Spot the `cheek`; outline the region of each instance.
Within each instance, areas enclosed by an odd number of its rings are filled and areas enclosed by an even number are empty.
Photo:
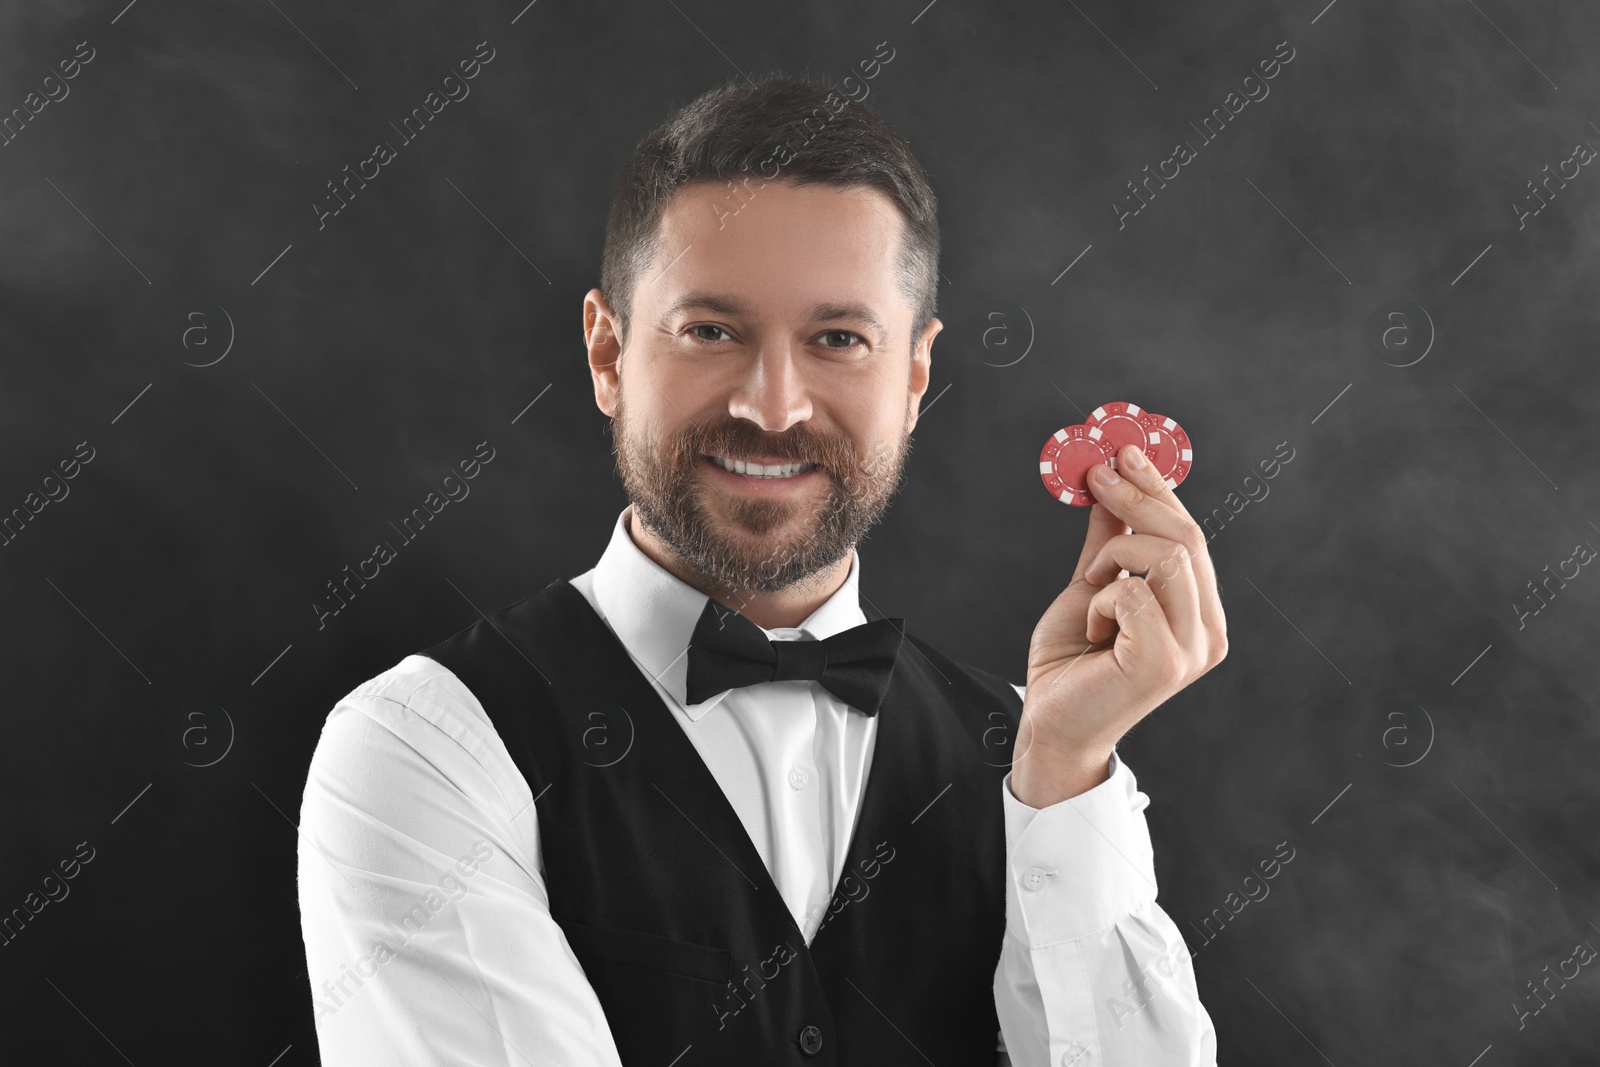
[[[886,447],[898,446],[906,433],[910,412],[907,400],[904,396],[896,395],[874,410],[870,430],[870,441],[874,444]]]
[[[727,416],[730,398],[739,386],[737,376],[727,367],[718,368],[702,360],[678,360],[663,356],[633,371],[631,378],[624,374],[629,405],[651,413],[650,424],[660,429],[680,429],[691,424],[717,420]]]
[[[870,375],[864,375],[851,387],[835,391],[830,398],[829,408],[836,422],[861,450],[877,442],[898,442],[906,421],[909,400],[908,385],[905,374],[877,371]]]
[[[681,380],[675,383],[671,376],[659,378],[641,369],[623,375],[619,395],[628,433],[637,440],[652,440],[678,435],[689,425],[697,410],[693,391],[685,388]]]

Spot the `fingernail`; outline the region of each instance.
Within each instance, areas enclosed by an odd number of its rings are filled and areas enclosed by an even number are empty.
[[[1125,455],[1125,462],[1132,468],[1136,470],[1142,470],[1146,465],[1146,458],[1141,450],[1135,447]]]
[[[1118,483],[1121,479],[1110,467],[1105,466],[1098,469],[1096,473],[1100,483],[1108,486]]]

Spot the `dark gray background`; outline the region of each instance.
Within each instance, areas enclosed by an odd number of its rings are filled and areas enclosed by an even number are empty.
[[[0,37],[0,112],[8,113],[85,39],[97,54],[0,154],[0,513],[10,513],[83,440],[96,457],[0,554],[9,672],[0,912],[10,912],[83,840],[96,857],[0,954],[7,1051],[50,1049],[63,1062],[311,1064],[317,1055],[293,883],[299,796],[323,717],[347,689],[477,617],[594,564],[623,502],[580,346],[581,295],[595,283],[613,178],[636,141],[674,106],[740,72],[808,72],[838,83],[885,40],[896,51],[866,99],[910,138],[941,198],[943,323],[905,492],[863,548],[863,591],[949,653],[1022,680],[1030,629],[1071,573],[1087,517],[1044,494],[1034,464],[1044,437],[1108,400],[1131,400],[1183,423],[1197,456],[1179,496],[1197,517],[1271,490],[1211,530],[1232,647],[1227,661],[1138,726],[1120,747],[1147,794],[1163,905],[1185,932],[1226,1063],[1592,1063],[1600,1033],[1600,976],[1589,966],[1520,1030],[1513,1003],[1582,941],[1600,947],[1595,635],[1600,579],[1588,565],[1519,629],[1513,602],[1583,543],[1600,549],[1595,334],[1600,171],[1588,166],[1520,230],[1511,204],[1581,141],[1600,148],[1595,75],[1600,9],[1575,2],[1066,3],[584,3],[93,3],[12,5]],[[325,630],[309,605],[483,439],[498,456]],[[482,40],[497,52],[472,85],[320,232],[311,204]],[[1121,231],[1110,205],[1145,165],[1156,163],[1284,40],[1295,59]],[[1284,840],[1296,858],[1212,941],[1196,928]],[[1422,305],[1436,335],[1412,312],[1408,348],[1369,344],[1369,316],[1399,299]],[[1295,453],[1269,483],[1245,481],[1282,441]]]

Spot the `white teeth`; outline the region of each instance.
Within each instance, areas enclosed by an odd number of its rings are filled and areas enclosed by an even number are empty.
[[[724,469],[735,473],[752,477],[775,478],[787,478],[808,472],[817,465],[812,463],[790,463],[775,465],[762,465],[713,455],[712,460]]]

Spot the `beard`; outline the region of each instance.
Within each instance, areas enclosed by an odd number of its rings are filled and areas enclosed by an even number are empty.
[[[881,442],[862,455],[844,435],[818,433],[802,422],[779,434],[763,432],[750,422],[729,417],[691,425],[663,440],[649,440],[627,419],[620,389],[611,428],[618,471],[637,519],[690,568],[717,590],[770,593],[808,582],[844,558],[882,517],[902,483],[911,441],[903,420],[897,444]],[[817,463],[829,483],[824,500],[749,497],[713,488],[703,468],[709,455],[777,457],[784,461]],[[796,527],[787,537],[775,532],[787,527]]]

